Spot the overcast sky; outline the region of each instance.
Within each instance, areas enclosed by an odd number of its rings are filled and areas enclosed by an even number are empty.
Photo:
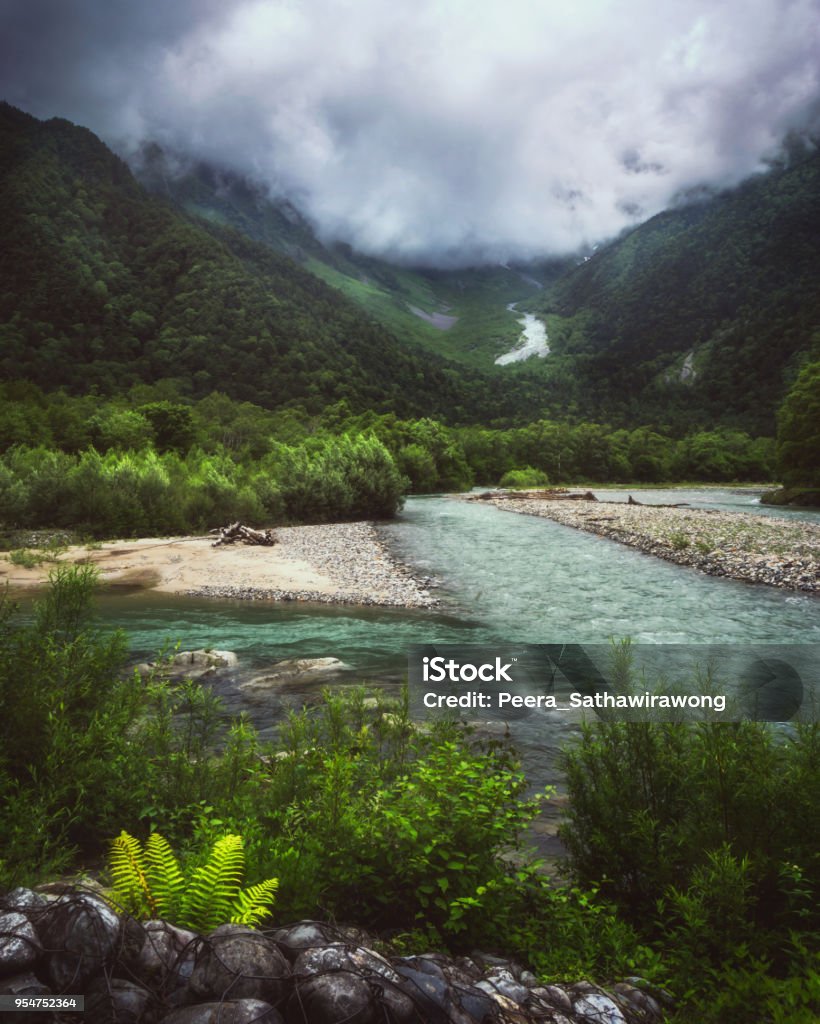
[[[787,130],[818,126],[820,87],[820,0],[352,0],[0,0],[0,96],[40,117],[62,116],[88,126],[119,148],[148,138],[236,168],[294,199],[327,237],[341,238],[366,251],[422,262],[497,260],[566,251],[603,239],[665,207],[688,187],[729,185],[759,170]]]

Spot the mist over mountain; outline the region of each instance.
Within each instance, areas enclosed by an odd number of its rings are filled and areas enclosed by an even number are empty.
[[[788,133],[811,131],[818,121],[820,86],[820,5],[817,0],[697,0],[661,4],[639,0],[617,5],[587,0],[568,8],[526,0],[499,4],[424,1],[409,8],[366,0],[351,7],[315,0],[296,5],[262,0],[115,3],[7,0],[0,8],[0,96],[40,117],[62,116],[88,126],[124,154],[149,140],[242,173],[298,206],[323,241],[340,241],[400,263],[454,266],[504,262],[570,251],[608,238],[668,207],[693,189],[729,187],[765,167]]]

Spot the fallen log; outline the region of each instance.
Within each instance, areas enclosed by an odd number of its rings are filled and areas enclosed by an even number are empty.
[[[249,527],[238,521],[224,527],[213,529],[208,532],[219,535],[212,545],[213,547],[238,542],[254,545],[265,546],[272,546],[277,542],[272,529],[260,530]]]

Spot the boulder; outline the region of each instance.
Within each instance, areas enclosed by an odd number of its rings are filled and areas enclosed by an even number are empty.
[[[374,951],[358,946],[350,947],[340,943],[305,950],[298,956],[293,967],[293,974],[300,978],[342,970],[357,974],[362,977],[379,976],[395,983],[399,982],[399,977],[387,960]]]
[[[8,893],[0,899],[0,908],[4,911],[17,911],[26,914],[42,909],[47,905],[47,901],[42,895],[29,889],[18,887]]]
[[[138,663],[133,669],[144,677],[158,671],[164,676],[172,678],[186,678],[197,679],[224,669],[232,669],[238,665],[238,656],[232,651],[208,649],[182,651],[175,654],[169,663]]]
[[[568,994],[560,987],[553,985],[547,985],[543,986],[539,986],[531,990],[531,995],[535,997],[565,1014],[571,1014],[573,1009],[571,1000]]]
[[[98,978],[91,982],[85,993],[84,1018],[97,1024],[140,1024],[144,1019],[152,997],[148,990],[130,981],[117,978]]]
[[[192,993],[203,999],[257,999],[275,1005],[287,994],[291,973],[290,965],[273,941],[253,928],[227,923],[212,931],[203,942],[190,981]]]
[[[0,914],[0,976],[16,975],[24,972],[38,961],[42,953],[42,948],[34,927],[25,915],[16,911]]]
[[[366,980],[344,970],[332,973],[313,976],[304,981],[297,981],[293,993],[288,1001],[285,1014],[287,1024],[367,1024],[380,1024],[384,1019],[384,1013],[378,1005],[371,989]]]
[[[48,996],[54,994],[48,986],[44,984],[31,972],[26,973],[0,979],[0,995],[15,997],[25,997]],[[3,1012],[1,1017],[3,1024],[52,1024],[53,1014],[49,1012],[26,1011],[15,1011]]]
[[[251,698],[255,696],[263,697],[269,693],[283,687],[324,679],[350,667],[337,658],[324,657],[322,658],[295,658],[276,663],[271,670],[262,675],[257,676],[239,685],[245,696]]]
[[[121,935],[121,922],[116,913],[100,898],[89,893],[76,892],[63,894],[45,910],[36,926],[44,949],[49,951],[45,966],[45,978],[56,991],[79,992],[86,983],[111,960]]]
[[[523,1004],[527,999],[530,993],[526,986],[517,981],[510,970],[502,967],[494,967],[487,976],[476,983],[476,987],[493,997],[500,994],[515,1004]]]
[[[284,1019],[278,1011],[269,1004],[257,999],[242,999],[203,1003],[174,1010],[160,1019],[159,1024],[284,1024]]]
[[[591,992],[580,996],[573,1001],[573,1009],[576,1016],[582,1021],[592,1024],[626,1024],[626,1020],[620,1007],[608,996],[601,992]]]
[[[137,978],[150,985],[174,986],[188,981],[192,975],[200,939],[194,932],[179,928],[163,920],[150,920],[143,924],[144,942],[137,956],[129,961],[129,966]]]
[[[0,994],[19,997],[48,995],[52,994],[51,989],[46,985],[32,972],[25,972],[16,975],[0,978]]]

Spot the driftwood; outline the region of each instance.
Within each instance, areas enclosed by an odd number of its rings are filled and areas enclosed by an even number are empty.
[[[630,505],[643,506],[651,508],[687,508],[691,506],[686,502],[671,504],[658,504],[641,502],[633,498],[631,494],[629,494],[627,504]]]
[[[570,493],[567,488],[555,488],[544,490],[515,490],[505,491],[501,490],[489,491],[470,496],[468,500],[491,500],[501,498],[508,500],[547,500],[551,501],[564,500],[575,501],[579,500],[590,501],[599,501],[591,491],[580,493],[574,492]]]
[[[599,501],[591,491],[582,493],[574,492],[570,493],[564,488],[553,490],[521,491],[512,491],[503,495],[505,499],[526,500],[569,501]]]
[[[239,542],[253,545],[272,546],[276,541],[273,531],[269,529],[263,530],[258,530],[248,527],[238,521],[227,526],[210,530],[210,534],[219,534],[212,547]]]

